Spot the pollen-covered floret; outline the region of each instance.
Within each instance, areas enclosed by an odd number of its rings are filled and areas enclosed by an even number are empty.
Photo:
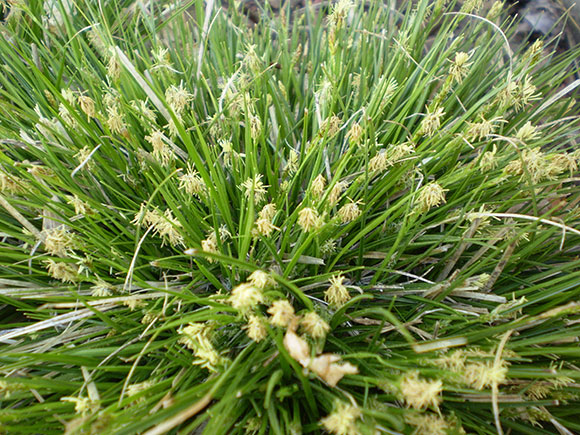
[[[305,332],[315,339],[320,339],[326,337],[326,334],[330,331],[330,327],[327,322],[322,319],[316,312],[312,311],[302,316],[300,323],[301,326]]]
[[[265,205],[259,213],[259,217],[255,223],[255,231],[260,235],[267,237],[271,235],[274,230],[279,230],[279,228],[272,224],[272,220],[276,214],[276,207],[274,203],[270,203]]]
[[[507,164],[504,169],[504,173],[509,175],[520,176],[521,180],[525,180],[529,174],[530,179],[534,184],[546,179],[552,178],[554,174],[549,165],[549,161],[539,147],[531,149],[526,149],[521,153],[521,157],[516,158]]]
[[[255,229],[256,233],[265,237],[269,237],[272,234],[274,230],[279,230],[279,228],[272,224],[270,220],[262,218],[259,218],[255,223],[256,227]]]
[[[81,216],[85,216],[83,215],[94,213],[89,204],[80,199],[77,195],[68,196],[67,204],[74,206],[75,214]]]
[[[245,197],[249,200],[253,199],[254,203],[258,204],[263,201],[266,197],[267,191],[267,186],[261,181],[262,175],[258,173],[258,175],[249,178],[240,185],[240,188],[244,194]]]
[[[483,116],[480,116],[481,120],[478,122],[467,122],[468,127],[465,134],[468,140],[474,141],[475,140],[480,140],[484,139],[490,135],[494,133],[498,126],[497,123],[505,121],[500,118],[495,118],[490,120],[486,120]]]
[[[345,279],[345,277],[339,274],[340,275],[335,275],[330,278],[331,285],[324,293],[324,297],[327,302],[332,306],[339,308],[351,299],[351,297],[346,287],[343,283]]]
[[[320,421],[323,427],[329,432],[336,435],[355,435],[360,433],[356,425],[357,421],[361,415],[361,412],[359,408],[341,401],[336,401],[333,412]]]
[[[78,243],[74,233],[70,232],[66,226],[61,226],[59,227],[43,231],[45,250],[52,255],[64,257],[69,253],[74,250]]]
[[[322,221],[318,213],[315,209],[308,207],[304,207],[298,214],[298,224],[304,231],[309,232],[315,231],[321,227]]]
[[[259,304],[263,303],[265,300],[261,289],[251,283],[247,282],[238,285],[233,289],[229,299],[229,301],[233,307],[237,309],[243,314],[249,311]]]
[[[261,270],[255,270],[248,278],[248,282],[249,282],[258,288],[262,290],[269,287],[276,287],[276,282],[269,273],[265,272]]]
[[[539,132],[537,131],[537,127],[532,125],[528,120],[523,126],[519,128],[515,136],[516,138],[525,143],[527,143],[536,139],[540,136]]]
[[[505,382],[508,370],[507,365],[503,360],[499,365],[495,365],[493,361],[486,361],[484,362],[476,362],[470,363],[465,366],[463,379],[465,383],[479,390],[481,390],[486,387],[491,387],[494,383],[498,385]]]
[[[186,194],[195,196],[199,199],[203,199],[205,196],[207,191],[207,187],[203,179],[199,175],[199,174],[193,167],[189,166],[186,172],[179,177],[179,189],[183,190]]]
[[[383,172],[387,170],[391,164],[386,150],[381,150],[369,160],[368,168],[371,173],[378,173]]]
[[[348,183],[345,181],[337,181],[331,190],[329,195],[328,197],[328,201],[330,205],[335,205],[333,204],[337,203],[341,196],[348,186]]]
[[[426,136],[431,136],[440,128],[441,124],[441,120],[445,113],[442,107],[435,107],[432,109],[428,108],[426,114],[421,122],[419,129],[419,134]]]
[[[21,193],[26,191],[24,181],[14,176],[8,174],[0,169],[0,192],[3,193],[16,194]]]
[[[451,63],[449,74],[457,83],[462,83],[463,79],[468,74],[471,63],[468,62],[469,58],[469,54],[464,52],[459,52],[455,54],[455,59]]]
[[[81,94],[78,98],[78,103],[83,113],[87,114],[87,120],[96,116],[95,104],[94,100],[90,97],[82,95]]]
[[[65,402],[69,402],[74,403],[75,407],[75,412],[83,416],[89,413],[96,411],[99,407],[98,402],[92,400],[87,397],[71,397],[65,396],[67,397],[61,397],[59,401]]]
[[[215,254],[219,253],[218,249],[217,240],[215,233],[211,233],[207,238],[201,241],[201,247],[203,251],[211,254]],[[207,258],[210,263],[215,261],[215,260],[211,258]]]
[[[340,208],[337,214],[338,219],[342,224],[346,224],[351,222],[357,219],[362,213],[359,207],[358,202],[351,201]]]
[[[438,409],[440,403],[442,399],[440,395],[443,389],[443,383],[439,380],[430,380],[420,379],[417,372],[412,372],[405,375],[401,381],[400,386],[401,393],[408,407],[411,407],[417,409],[424,409],[428,407]]]
[[[79,273],[79,266],[73,263],[57,262],[50,260],[43,261],[51,277],[60,280],[64,282],[73,283],[78,282],[80,278]]]
[[[267,331],[264,320],[261,316],[255,315],[249,315],[248,318],[247,324],[242,328],[246,330],[246,332],[249,338],[256,342],[259,342],[263,340],[267,337]]]
[[[353,123],[353,124],[347,133],[347,136],[351,145],[359,145],[362,141],[364,132],[361,126],[357,123]]]
[[[151,144],[153,148],[153,157],[163,166],[167,166],[174,158],[174,154],[167,142],[168,140],[166,136],[162,132],[158,130],[154,130],[149,135],[145,136],[145,140]]]
[[[107,121],[107,125],[113,134],[121,134],[125,131],[127,126],[125,122],[124,114],[122,113],[117,105],[107,107],[107,112],[108,116]]]
[[[263,219],[267,219],[272,220],[275,216],[277,211],[276,209],[276,205],[272,203],[271,203],[264,205],[262,209],[259,213],[259,217]]]
[[[181,335],[179,342],[184,344],[193,352],[197,359],[193,361],[193,364],[199,365],[211,371],[217,371],[217,368],[225,363],[225,358],[220,355],[214,347],[211,341],[211,329],[207,324],[201,323],[191,323],[177,331]]]
[[[496,155],[497,151],[497,146],[494,144],[491,151],[487,151],[482,154],[479,161],[479,167],[482,173],[486,173],[494,169],[498,166],[498,163]]]
[[[278,300],[273,302],[269,309],[266,311],[271,315],[270,319],[270,323],[276,326],[287,327],[290,323],[295,317],[295,313],[294,308],[287,300]]]
[[[443,189],[441,185],[436,182],[432,182],[423,187],[419,192],[417,200],[419,212],[425,212],[446,202],[445,197],[445,193],[448,189]]]
[[[324,176],[320,173],[313,181],[311,185],[311,191],[314,197],[318,199],[321,197],[324,192],[326,184],[326,180]]]
[[[193,95],[188,92],[185,88],[183,82],[178,86],[172,85],[166,90],[165,94],[165,98],[168,104],[173,110],[177,115],[181,115],[186,107],[193,99]]]

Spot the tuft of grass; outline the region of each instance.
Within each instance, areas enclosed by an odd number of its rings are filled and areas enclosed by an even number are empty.
[[[0,34],[0,430],[9,433],[304,433],[324,431],[337,434],[368,433],[570,433],[578,430],[580,301],[578,134],[580,126],[572,65],[578,49],[542,60],[539,43],[522,53],[512,53],[508,42],[511,27],[496,14],[479,16],[476,2],[466,2],[459,13],[439,2],[419,1],[397,11],[378,2],[356,5],[343,0],[330,8],[328,18],[311,6],[294,16],[288,11],[250,28],[232,5],[227,12],[214,2],[147,3],[128,1],[44,1],[16,2]]]

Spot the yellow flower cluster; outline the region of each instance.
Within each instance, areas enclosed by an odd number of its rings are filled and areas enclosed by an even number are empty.
[[[153,157],[163,166],[168,166],[170,162],[172,162],[175,156],[172,150],[168,144],[168,138],[161,131],[157,130],[153,130],[149,135],[145,136],[145,140],[151,144],[153,148]]]
[[[499,385],[505,382],[507,373],[508,371],[506,362],[502,360],[500,365],[495,365],[493,361],[477,362],[473,362],[465,365],[464,372],[464,382],[476,389],[481,390],[487,387],[492,387],[494,384]]]
[[[258,234],[267,237],[271,235],[274,230],[279,230],[279,228],[273,225],[272,221],[276,214],[276,207],[274,203],[270,203],[265,205],[259,213],[259,218],[255,221],[256,228],[255,228]]]
[[[45,250],[52,255],[63,257],[72,251],[78,246],[78,242],[74,234],[70,232],[66,226],[63,225],[56,228],[43,231]]]
[[[264,318],[262,316],[254,315],[253,314],[248,316],[247,324],[243,327],[246,331],[249,338],[256,342],[260,342],[267,337],[267,331]]]
[[[172,85],[167,88],[165,92],[165,98],[168,104],[178,117],[181,117],[188,104],[193,100],[193,95],[188,92],[185,88],[182,81],[179,86]]]
[[[321,174],[319,174],[313,181],[310,188],[313,196],[317,199],[321,198],[324,192],[326,185],[326,181],[325,177]]]
[[[178,331],[181,336],[179,342],[184,344],[191,350],[198,359],[192,363],[198,365],[212,371],[217,371],[217,368],[225,364],[226,359],[218,353],[211,342],[211,329],[206,323],[190,323]]]
[[[504,120],[498,117],[490,120],[486,120],[483,116],[480,116],[481,120],[480,122],[467,122],[468,127],[466,133],[466,138],[471,141],[484,139],[495,132],[496,128],[498,127],[497,123],[504,122]]]
[[[325,337],[330,330],[330,327],[327,322],[322,319],[316,312],[312,311],[302,316],[300,320],[300,325],[306,333],[310,335],[314,339],[321,339]]]
[[[199,200],[204,199],[207,191],[207,187],[205,183],[196,170],[191,166],[189,166],[186,172],[179,177],[179,189],[184,191],[186,194],[196,196]]]
[[[360,433],[356,425],[357,421],[361,415],[361,412],[359,408],[353,405],[340,401],[336,401],[333,412],[321,420],[320,422],[327,431],[336,435],[355,435]]]
[[[286,300],[278,300],[273,302],[269,309],[267,311],[271,316],[270,323],[275,326],[284,327],[288,327],[295,318],[295,314],[294,307]]]
[[[240,188],[248,200],[253,200],[255,204],[259,204],[261,202],[266,198],[267,191],[267,187],[261,180],[263,175],[259,174],[249,178],[240,185]]]
[[[347,188],[349,184],[345,181],[339,181],[335,183],[328,196],[328,201],[331,206],[337,203],[343,193]]]
[[[234,308],[238,310],[243,314],[247,313],[257,305],[265,302],[264,296],[262,290],[251,283],[248,282],[237,285],[232,291],[229,301]]]
[[[464,52],[456,53],[454,61],[451,62],[449,74],[457,83],[461,83],[468,73],[470,65],[473,64],[468,62],[469,58],[469,54]]]
[[[423,187],[419,192],[417,199],[417,207],[420,212],[428,212],[431,208],[436,207],[446,202],[445,197],[445,192],[448,190],[442,188],[441,185],[436,182],[431,182]]]
[[[443,383],[439,380],[430,380],[420,379],[417,372],[410,372],[403,377],[400,384],[400,390],[404,400],[408,406],[420,410],[429,407],[437,410],[442,399],[440,395],[443,389]]]
[[[339,220],[342,224],[346,224],[351,222],[359,218],[362,213],[357,202],[350,201],[350,202],[342,206],[338,211],[337,216]]]
[[[25,191],[24,185],[24,181],[18,178],[13,176],[6,173],[0,169],[0,192],[2,193],[17,194],[21,193]]]
[[[419,134],[430,137],[440,128],[441,124],[441,120],[445,113],[442,107],[435,107],[433,108],[428,108],[427,113],[424,117],[419,127]]]
[[[86,397],[71,397],[65,396],[67,397],[61,397],[59,401],[65,402],[69,402],[74,403],[75,407],[75,412],[83,416],[93,412],[97,411],[99,407],[99,403],[90,399]]]
[[[45,264],[51,277],[60,280],[64,282],[73,283],[78,282],[80,278],[79,273],[79,266],[73,263],[57,262],[49,259],[43,262]]]
[[[330,280],[331,285],[324,293],[325,300],[333,307],[339,308],[347,302],[351,297],[346,287],[343,283],[345,279],[345,277],[339,274],[331,277]]]
[[[179,230],[182,226],[180,222],[173,215],[170,209],[168,209],[162,214],[156,207],[151,210],[145,210],[145,204],[142,204],[140,210],[136,215],[132,223],[136,225],[142,225],[152,229],[153,233],[157,235],[163,239],[162,247],[167,241],[174,247],[184,244],[184,240]]]
[[[312,232],[318,230],[322,226],[323,222],[316,209],[306,207],[299,211],[298,216],[298,225],[306,232]]]

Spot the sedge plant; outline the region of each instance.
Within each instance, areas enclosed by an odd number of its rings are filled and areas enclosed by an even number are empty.
[[[579,430],[580,224],[577,147],[579,130],[573,62],[579,50],[557,55],[544,51],[539,42],[516,54],[509,46],[510,29],[499,2],[486,14],[471,0],[459,6],[421,0],[395,8],[379,2],[309,6],[295,13],[286,8],[277,18],[266,13],[258,25],[250,27],[233,3],[227,9],[215,2],[51,1],[14,2],[0,33],[0,433],[92,433],[96,434],[229,433],[437,434],[450,433],[571,433]]]

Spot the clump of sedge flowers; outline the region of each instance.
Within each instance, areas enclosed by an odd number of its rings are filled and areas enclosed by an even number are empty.
[[[461,83],[466,75],[468,74],[470,65],[472,63],[468,62],[469,58],[469,54],[464,52],[456,53],[454,61],[451,62],[449,74],[456,82]]]
[[[428,108],[426,113],[420,124],[419,130],[419,134],[427,136],[432,136],[437,132],[441,125],[442,118],[445,114],[443,107],[435,107],[433,108]]]
[[[259,342],[263,340],[267,337],[267,333],[266,322],[261,316],[255,315],[249,315],[247,324],[243,327],[246,331],[249,338],[256,342]]]
[[[186,172],[180,175],[179,180],[179,189],[183,189],[185,193],[196,197],[200,200],[205,198],[207,188],[205,183],[197,171],[191,166],[189,166]]]
[[[353,405],[345,403],[341,401],[337,401],[334,405],[334,409],[332,413],[322,419],[320,422],[325,429],[330,433],[338,435],[346,435],[360,433],[356,425],[357,421],[361,415],[361,412],[359,408]]]
[[[362,212],[359,206],[356,202],[351,201],[340,208],[337,214],[338,219],[342,224],[346,224],[355,220],[361,216]]]
[[[169,209],[162,213],[159,209],[153,208],[152,210],[146,209],[146,204],[142,204],[132,223],[138,226],[144,225],[155,234],[162,238],[164,244],[167,242],[174,247],[185,244],[184,243],[183,237],[179,231],[182,226],[180,222],[174,217],[171,210]]]
[[[346,278],[339,274],[331,277],[330,280],[331,285],[328,288],[324,293],[325,300],[332,306],[336,307],[340,307],[350,300],[351,297],[346,287],[343,283]]]
[[[443,188],[441,185],[436,182],[432,182],[423,187],[419,192],[417,199],[417,210],[422,213],[427,211],[434,207],[436,207],[446,202],[445,197],[445,192],[448,190]]]
[[[0,432],[53,433],[298,433],[323,431],[334,434],[385,433],[502,433],[532,424],[542,433],[574,431],[580,359],[576,350],[580,309],[577,294],[580,215],[577,190],[580,122],[570,71],[578,51],[542,58],[541,42],[507,54],[511,32],[502,25],[502,2],[496,2],[487,14],[481,0],[464,2],[461,13],[445,0],[418,1],[395,13],[380,2],[337,1],[328,7],[262,9],[208,7],[198,21],[179,8],[120,7],[113,0],[51,0],[46,8],[22,8],[14,1],[0,38],[2,109],[0,113],[0,401]],[[240,9],[261,20],[249,29]]]
[[[249,200],[253,199],[256,204],[261,203],[266,197],[267,191],[267,187],[261,180],[263,175],[259,174],[249,178],[243,182],[240,186],[240,188],[243,192],[245,197]]]
[[[192,362],[211,371],[215,371],[227,361],[217,351],[214,347],[211,341],[211,329],[206,323],[191,323],[177,331],[180,335],[179,342],[183,344],[192,351],[197,359]]]
[[[432,381],[419,378],[417,372],[411,372],[404,376],[400,384],[400,392],[407,406],[412,407],[419,410],[428,407],[438,410],[441,399],[440,393],[441,394],[443,385],[441,380]]]
[[[320,339],[325,337],[330,330],[330,327],[327,322],[322,319],[318,313],[314,312],[308,312],[301,317],[300,321],[300,325],[304,330],[308,334],[314,339]]]
[[[295,317],[294,308],[287,300],[278,300],[273,302],[269,309],[266,311],[271,315],[270,319],[270,323],[276,326],[283,327],[288,327]]]
[[[279,230],[279,227],[274,226],[272,222],[276,214],[276,204],[270,203],[265,205],[259,213],[259,216],[255,223],[256,226],[255,231],[258,234],[263,236],[268,237],[272,234],[274,230]]]
[[[52,255],[65,257],[69,253],[74,250],[78,243],[76,236],[65,226],[61,226],[59,227],[44,231],[44,244],[46,251]]]
[[[314,208],[306,207],[299,211],[298,216],[298,225],[306,232],[311,232],[316,230],[320,228],[322,224],[322,220],[318,213]]]
[[[240,284],[233,289],[229,301],[233,307],[242,313],[246,313],[259,304],[265,302],[264,296],[261,289],[250,282]]]

